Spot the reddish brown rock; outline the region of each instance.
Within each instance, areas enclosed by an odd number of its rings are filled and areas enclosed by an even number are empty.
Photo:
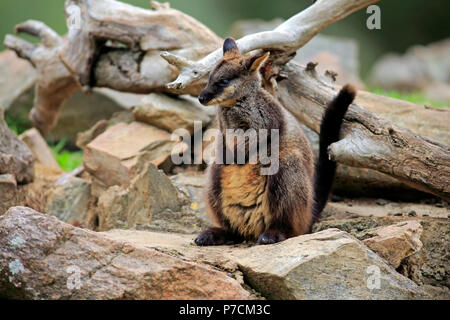
[[[422,242],[419,240],[422,232],[422,225],[417,221],[413,220],[409,220],[392,225],[365,231],[369,234],[375,235],[364,240],[364,243],[371,249],[386,260],[389,264],[395,268],[398,268],[404,259],[418,252],[422,247]]]
[[[0,246],[2,250],[0,257],[0,298],[17,299],[248,299],[250,294],[242,288],[237,281],[218,271],[206,266],[189,262],[149,249],[123,241],[114,240],[101,234],[73,227],[54,218],[23,207],[14,207],[0,218]]]
[[[84,150],[84,165],[86,169],[93,177],[93,190],[95,195],[98,196],[109,187],[114,185],[127,186],[142,163],[146,162],[150,162],[157,166],[161,164],[169,158],[172,152],[179,152],[178,146],[182,146],[177,142],[171,141],[171,136],[167,132],[146,124],[138,122],[133,122],[129,123],[119,123],[110,127],[87,145]]]

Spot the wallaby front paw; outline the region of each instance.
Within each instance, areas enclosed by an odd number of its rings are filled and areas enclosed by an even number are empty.
[[[218,228],[209,228],[201,233],[194,241],[198,246],[205,246],[224,245],[228,245],[236,243],[242,242],[241,238],[237,237],[232,233],[224,229]]]
[[[272,244],[286,240],[286,237],[282,232],[278,231],[269,230],[260,235],[257,242],[258,244],[263,245]]]

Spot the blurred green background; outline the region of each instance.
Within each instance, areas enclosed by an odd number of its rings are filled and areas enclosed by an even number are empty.
[[[365,77],[375,59],[384,53],[391,51],[402,53],[409,47],[415,44],[426,44],[450,36],[450,25],[449,20],[450,0],[383,0],[378,3],[381,9],[382,30],[367,30],[366,25],[367,15],[364,10],[358,12],[326,29],[323,34],[343,36],[356,39],[360,45],[361,75]],[[222,37],[226,36],[233,22],[237,20],[258,18],[269,20],[276,18],[288,18],[312,4],[312,0],[171,0],[171,6],[184,12],[198,19]],[[0,0],[0,7],[1,16],[0,23],[0,38],[4,38],[5,34],[12,33],[15,25],[28,19],[34,19],[43,21],[62,35],[67,31],[63,12],[64,0]],[[124,0],[129,3],[146,8],[150,7],[149,0]],[[2,43],[0,49],[6,49]]]

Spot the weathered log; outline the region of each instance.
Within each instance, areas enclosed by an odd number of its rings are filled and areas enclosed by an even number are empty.
[[[434,194],[448,200],[450,199],[450,147],[446,144],[437,142],[400,127],[385,119],[381,118],[358,104],[354,103],[350,107],[345,118],[341,140],[331,145],[329,151],[331,159],[339,163],[355,167],[369,168],[389,175],[417,189]],[[282,72],[287,75],[288,79],[279,83],[279,98],[283,105],[303,123],[318,133],[323,112],[326,106],[333,98],[337,92],[331,84],[317,74],[313,66],[302,67],[291,62],[282,68]],[[447,117],[450,121],[450,111],[442,111],[442,117]]]
[[[61,105],[76,92],[83,87],[87,92],[92,87],[107,87],[121,91],[137,93],[162,92],[171,92],[165,85],[177,77],[178,69],[159,56],[161,51],[167,51],[189,60],[197,60],[221,45],[221,39],[206,27],[191,17],[171,8],[167,5],[152,1],[153,10],[147,10],[112,0],[67,0],[65,8],[68,18],[74,14],[79,14],[79,24],[69,24],[69,34],[63,38],[43,23],[31,20],[19,25],[15,29],[15,33],[26,33],[41,38],[41,44],[35,45],[15,36],[7,35],[4,42],[7,47],[15,51],[20,57],[30,61],[37,70],[36,98],[34,107],[30,116],[33,125],[45,134],[56,124]],[[204,85],[205,79],[186,88],[185,93],[197,94]]]

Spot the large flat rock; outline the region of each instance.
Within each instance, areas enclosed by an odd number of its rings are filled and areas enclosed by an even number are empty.
[[[0,220],[0,298],[17,299],[248,299],[249,295],[236,280],[210,267],[182,260],[157,251],[120,240],[114,240],[101,234],[74,227],[60,221],[53,217],[35,212],[31,209],[22,207],[13,207]]]
[[[398,273],[381,258],[354,237],[337,229],[329,229],[317,233],[289,239],[276,245],[258,246],[245,244],[236,246],[204,247],[200,248],[193,245],[193,236],[155,233],[139,231],[113,230],[105,234],[112,239],[121,240],[126,239],[133,243],[165,252],[188,260],[211,264],[232,272],[240,271],[252,288],[271,299],[419,299],[428,297],[424,291],[412,281]]]

